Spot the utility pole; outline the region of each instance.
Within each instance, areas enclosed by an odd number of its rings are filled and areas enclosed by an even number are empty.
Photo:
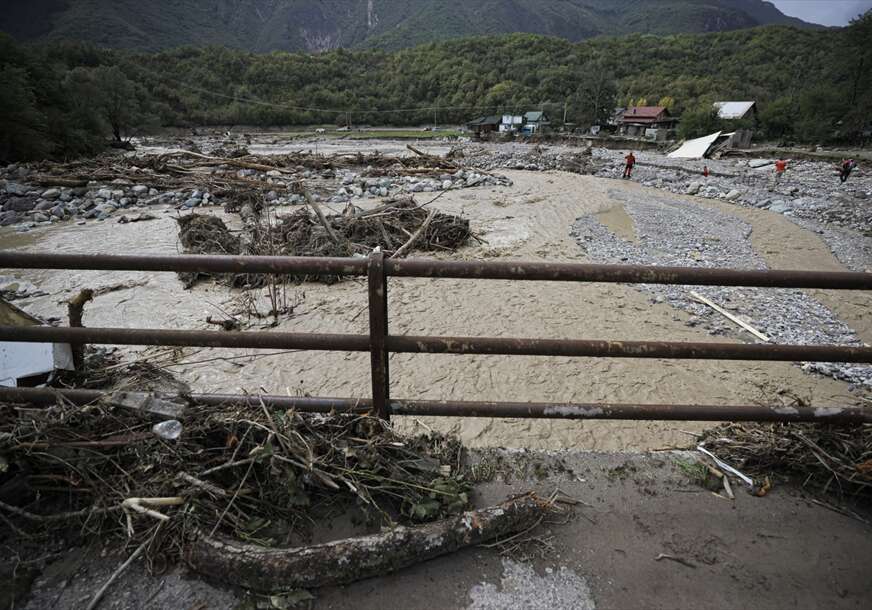
[[[564,103],[563,124],[565,125],[567,120],[568,110],[568,100],[565,100]]]

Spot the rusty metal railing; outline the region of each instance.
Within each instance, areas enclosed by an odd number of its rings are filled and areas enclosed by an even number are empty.
[[[701,285],[872,290],[872,273],[777,271],[511,262],[475,262],[402,259],[386,259],[380,251],[365,259],[227,256],[139,256],[67,255],[0,252],[0,268],[33,268],[56,269],[368,276],[369,335],[102,328],[0,327],[0,341],[76,343],[371,352],[372,399],[329,398],[257,397],[267,404],[309,411],[370,411],[386,419],[394,415],[528,418],[774,421],[823,421],[843,423],[872,422],[872,410],[860,407],[822,408],[799,406],[606,404],[572,404],[406,400],[390,399],[389,353],[514,355],[627,358],[752,360],[757,361],[815,361],[872,363],[872,347],[630,341],[560,340],[525,338],[439,337],[393,336],[388,331],[388,277],[403,277]],[[58,389],[0,388],[0,400],[13,400],[45,404],[56,400]],[[199,403],[214,405],[251,400],[245,395],[199,394],[191,397]],[[100,397],[99,391],[63,390],[65,397],[76,402],[90,402]]]

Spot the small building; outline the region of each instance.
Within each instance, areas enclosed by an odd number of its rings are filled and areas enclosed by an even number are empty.
[[[511,133],[519,131],[522,129],[524,122],[524,117],[521,115],[507,115],[502,116],[501,123],[499,127],[499,131],[505,133]]]
[[[637,137],[643,136],[648,129],[666,130],[673,129],[679,120],[672,117],[667,108],[658,106],[638,106],[636,107],[631,107],[624,111],[620,123],[620,134]]]
[[[467,129],[479,137],[499,130],[502,120],[500,116],[492,115],[494,116],[489,116],[481,117],[466,124]]]
[[[714,103],[714,107],[718,114],[718,118],[724,120],[756,119],[757,115],[757,106],[755,101],[724,101]]]
[[[550,126],[550,121],[547,115],[542,111],[533,111],[531,112],[527,112],[523,117],[523,128],[522,130],[525,134],[530,135],[541,132],[549,126]]]

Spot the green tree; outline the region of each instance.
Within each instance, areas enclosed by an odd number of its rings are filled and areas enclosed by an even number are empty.
[[[51,146],[46,137],[46,118],[37,108],[36,97],[31,87],[27,73],[24,69],[8,65],[0,66],[0,81],[4,85],[0,89],[0,162],[7,163],[16,160],[38,159],[50,153]]]
[[[99,92],[98,100],[115,142],[123,142],[131,137],[148,131],[156,126],[157,117],[150,113],[148,107],[148,95],[144,88],[128,78],[118,66],[101,66],[94,70],[94,79]]]
[[[717,112],[710,101],[703,101],[693,108],[685,111],[681,116],[681,121],[679,125],[678,132],[679,137],[686,139],[701,137],[720,130],[720,122],[718,118]]]
[[[581,104],[580,117],[581,124],[604,124],[614,111],[615,100],[617,96],[617,87],[615,77],[613,73],[602,59],[595,59],[584,64],[578,74],[579,83],[577,94]]]
[[[781,97],[763,106],[759,113],[760,126],[766,136],[775,139],[780,139],[792,135],[796,114],[796,106],[793,100],[788,97]]]

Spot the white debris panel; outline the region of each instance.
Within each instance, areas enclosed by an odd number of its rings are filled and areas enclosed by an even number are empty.
[[[684,158],[699,159],[705,157],[709,150],[723,133],[719,131],[713,134],[692,140],[685,141],[679,148],[668,155],[671,158]]]
[[[2,341],[0,345],[0,386],[17,387],[19,379],[49,373],[58,369],[74,370],[71,347],[67,344],[59,343],[27,343]],[[24,311],[5,301],[0,300],[0,324],[8,326],[23,326],[42,325],[43,322]]]

